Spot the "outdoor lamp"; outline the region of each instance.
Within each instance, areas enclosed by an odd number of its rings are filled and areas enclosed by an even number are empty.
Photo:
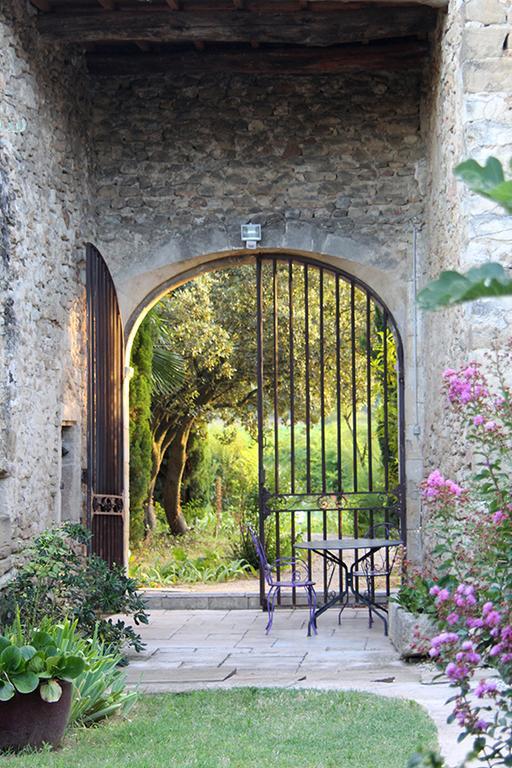
[[[257,247],[257,243],[261,240],[261,224],[241,224],[241,239],[245,244],[247,248],[254,249]]]

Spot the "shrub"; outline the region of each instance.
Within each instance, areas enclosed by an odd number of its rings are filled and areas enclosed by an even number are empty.
[[[26,560],[0,596],[0,621],[4,624],[12,622],[18,606],[25,630],[29,630],[39,625],[45,617],[58,622],[67,617],[77,620],[78,629],[82,634],[91,636],[96,631],[99,639],[116,652],[126,643],[139,652],[144,647],[139,635],[121,619],[116,620],[105,618],[106,614],[120,613],[131,614],[136,625],[149,622],[143,599],[137,592],[137,583],[125,575],[120,567],[109,568],[105,561],[95,555],[87,556],[85,547],[91,535],[81,525],[66,523],[60,527],[48,530],[37,537],[25,553]]]
[[[125,674],[118,668],[122,660],[122,655],[110,653],[103,642],[99,641],[97,627],[91,638],[84,638],[77,634],[77,622],[66,619],[61,624],[47,627],[48,634],[52,636],[55,645],[64,651],[83,658],[86,663],[85,669],[73,680],[73,694],[70,723],[89,725],[117,713],[126,714],[133,704],[137,696],[136,692],[126,692]]]

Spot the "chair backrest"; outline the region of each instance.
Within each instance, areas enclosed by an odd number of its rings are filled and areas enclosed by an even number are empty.
[[[390,573],[393,569],[397,558],[402,549],[401,545],[390,549],[383,548],[372,554],[367,563],[374,571],[381,571],[385,574]],[[364,533],[364,538],[384,539],[401,540],[401,535],[396,525],[390,522],[381,522],[370,526]]]
[[[266,580],[269,585],[273,585],[272,569],[268,561],[264,547],[259,537],[253,528],[249,525],[247,525],[247,529],[250,535],[258,557],[260,563],[260,567],[264,574]]]

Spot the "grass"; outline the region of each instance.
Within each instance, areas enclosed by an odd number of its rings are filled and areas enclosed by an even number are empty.
[[[8,768],[118,768],[123,765],[133,768],[245,768],[256,766],[273,768],[405,768],[409,756],[420,746],[433,748],[437,743],[435,726],[421,707],[413,702],[353,692],[240,688],[226,691],[202,691],[179,694],[165,694],[141,697],[128,719],[108,722],[96,728],[75,730],[67,738],[59,751],[25,754],[0,760]]]

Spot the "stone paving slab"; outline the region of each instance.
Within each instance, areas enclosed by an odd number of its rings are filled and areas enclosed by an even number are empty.
[[[449,764],[455,766],[465,756],[465,745],[456,744],[457,727],[445,725],[449,709],[444,703],[452,693],[447,684],[432,683],[432,674],[426,667],[402,662],[384,634],[382,624],[378,622],[369,630],[366,610],[349,608],[344,612],[341,625],[337,624],[337,611],[328,611],[319,618],[317,636],[306,637],[307,611],[300,609],[283,608],[276,612],[274,625],[270,635],[265,634],[267,616],[261,610],[152,610],[150,626],[139,628],[147,647],[142,655],[132,654],[128,674],[130,685],[144,692],[171,692],[243,686],[315,688],[329,690],[360,690],[387,696],[413,699],[425,707],[438,727],[441,746]]]

